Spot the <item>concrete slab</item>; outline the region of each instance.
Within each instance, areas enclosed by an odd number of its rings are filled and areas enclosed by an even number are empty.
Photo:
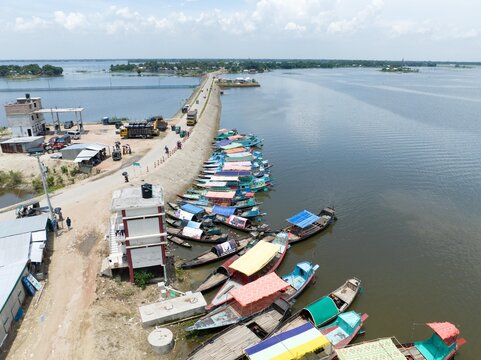
[[[138,307],[139,308],[142,324],[144,327],[163,324],[195,316],[206,312],[205,308],[207,304],[205,299],[200,291],[195,293],[188,293],[184,296],[174,298]]]

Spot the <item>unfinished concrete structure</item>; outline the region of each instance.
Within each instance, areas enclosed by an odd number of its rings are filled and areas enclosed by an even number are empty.
[[[134,283],[134,269],[159,266],[167,282],[166,266],[166,242],[164,200],[161,186],[145,184],[140,187],[131,187],[113,191],[109,237],[109,246],[110,254],[104,262],[101,272],[105,274],[113,269],[118,268],[128,268],[130,281]]]
[[[23,98],[17,98],[15,102],[6,104],[5,109],[8,125],[12,131],[12,137],[38,136],[46,131],[46,123],[43,114],[37,111],[42,109],[41,98],[39,97],[32,97],[28,94]]]

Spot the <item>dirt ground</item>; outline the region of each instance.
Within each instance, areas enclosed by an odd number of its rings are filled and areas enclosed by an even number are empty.
[[[119,135],[115,133],[115,127],[111,125],[91,124],[84,124],[84,132],[79,140],[72,140],[72,144],[83,143],[96,143],[108,146],[107,155],[110,155],[112,148],[116,141],[119,141],[121,146],[126,145],[130,146],[132,153],[123,155],[121,161],[113,161],[110,156],[95,167],[92,175],[97,175],[104,172],[121,168],[141,158],[149,150],[154,147],[166,136],[167,132],[161,132],[159,136],[151,139],[121,139]],[[37,161],[35,157],[22,154],[8,154],[0,153],[0,169],[5,170],[10,169],[20,171],[23,173],[27,183],[33,178],[39,176],[39,169]],[[69,160],[55,159],[55,153],[51,154],[46,153],[40,157],[41,161],[50,169],[59,169],[63,165],[68,165],[75,166],[74,162]],[[46,142],[51,138],[57,135],[48,135],[44,137]],[[178,123],[178,119],[169,121],[169,125]]]
[[[120,170],[109,168],[106,161],[105,174],[80,181],[53,194],[52,201],[54,207],[61,206],[64,216],[72,217],[72,230],[61,229],[55,239],[51,253],[46,285],[38,302],[37,295],[33,298],[7,352],[1,353],[0,358],[15,359],[103,359],[107,358],[124,359],[153,359],[166,358],[154,354],[147,343],[147,335],[152,329],[142,329],[137,306],[157,300],[158,294],[157,286],[153,285],[142,291],[127,282],[99,277],[101,261],[107,253],[107,241],[104,240],[108,225],[112,191],[127,186],[140,186],[144,181],[163,186],[165,200],[174,199],[176,193],[183,191],[197,175],[202,163],[211,153],[211,141],[219,126],[220,110],[220,92],[217,86],[212,85],[212,75],[202,84],[203,94],[210,93],[207,97],[200,96],[200,89],[193,95],[192,102],[199,98],[200,119],[189,137],[183,144],[183,148],[168,157],[164,157],[164,145],[172,149],[180,138],[170,130],[160,139],[128,141],[134,152],[130,161],[134,156],[141,165],[141,170],[127,185],[120,173],[126,169],[133,171],[126,163]],[[97,141],[111,146],[117,138],[112,127],[94,125],[81,140],[90,142],[90,135]],[[20,160],[0,158],[0,167],[34,172],[32,163],[26,165],[25,154]],[[12,219],[12,211],[0,211],[0,220]],[[176,352],[167,357],[172,360],[182,348],[182,341],[177,341]],[[178,123],[185,126],[185,118]]]

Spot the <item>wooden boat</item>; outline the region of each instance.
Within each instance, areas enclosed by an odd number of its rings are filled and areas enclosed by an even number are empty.
[[[180,228],[185,226],[187,222],[188,221],[182,220],[177,220],[167,217],[165,220],[168,226],[170,226],[176,228]]]
[[[202,292],[207,291],[222,284],[231,276],[234,271],[229,266],[249,249],[253,247],[257,242],[250,242],[245,248],[235,255],[234,255],[227,260],[221,265],[212,271],[208,276],[195,291],[200,291]],[[264,237],[258,241],[272,242],[275,238],[275,235],[270,234]]]
[[[251,220],[238,216],[234,215],[226,216],[221,215],[217,215],[215,221],[227,226],[243,232],[254,232],[252,231],[264,232],[269,230],[269,225],[263,224],[257,226],[252,224]]]
[[[232,298],[231,291],[244,285],[276,270],[282,261],[288,249],[288,243],[287,234],[281,232],[275,236],[272,242],[264,241],[259,241],[243,255],[229,266],[231,269],[235,270],[231,276],[216,294],[206,309],[210,310],[228,301]]]
[[[275,330],[270,336],[276,335],[304,324],[310,322],[316,327],[320,327],[336,319],[338,315],[346,311],[359,293],[361,286],[361,281],[356,278],[351,278],[338,288],[326,296],[322,297],[296,313],[277,328]]]
[[[167,202],[168,206],[173,210],[178,210],[179,208],[179,204],[178,204],[174,202]]]
[[[273,272],[263,276],[252,282],[231,291],[232,299],[227,303],[217,308],[186,329],[186,331],[210,330],[216,328],[228,326],[239,322],[248,317],[265,309],[274,301],[280,298],[290,302],[302,292],[312,280],[319,265],[314,265],[309,262],[305,261],[297,264],[294,270],[281,278]]]
[[[259,207],[257,206],[255,206],[251,208],[251,209],[243,211],[239,214],[242,217],[246,218],[251,219],[263,216],[267,215],[266,214],[261,212]]]
[[[218,244],[227,241],[227,234],[215,235],[206,235],[201,229],[197,229],[186,227],[181,229],[169,227],[167,227],[166,232],[170,235],[178,237],[184,239],[198,242],[214,244]]]
[[[218,244],[214,246],[209,250],[190,260],[185,262],[180,265],[181,268],[186,269],[195,267],[203,265],[223,259],[231,256],[237,253],[245,248],[252,239],[253,238],[244,238],[246,239],[234,240],[229,240],[223,243]]]
[[[281,230],[289,233],[289,243],[291,244],[299,242],[308,238],[322,231],[335,221],[335,210],[329,206],[320,211],[318,215],[313,214],[309,211],[305,210],[286,220],[293,224]]]
[[[198,287],[195,291],[198,292],[204,292],[209,290],[222,284],[232,275],[233,271],[229,267],[233,262],[239,258],[239,254],[235,254],[227,260],[221,265],[212,271],[208,276]]]
[[[334,323],[318,330],[310,321],[296,327],[268,338],[255,345],[245,349],[246,354],[248,359],[254,360],[269,359],[293,359],[292,354],[296,354],[295,358],[302,358],[304,355],[315,351],[317,359],[328,359],[334,356],[334,349],[342,348],[349,344],[359,332],[364,321],[367,317],[367,314],[362,315],[353,311],[341,314]]]
[[[167,235],[167,239],[172,242],[176,244],[185,247],[190,248],[192,247],[189,243],[182,239],[175,236]]]
[[[462,338],[458,338],[460,333],[456,326],[448,322],[426,323],[434,332],[429,339],[409,343],[401,344],[393,337],[384,338],[349,346],[343,349],[339,349],[335,350],[336,355],[332,359],[361,360],[366,360],[374,358],[378,359],[387,358],[395,360],[402,360],[406,359],[413,360],[445,360],[454,359],[459,349],[459,347],[467,342]]]
[[[187,360],[212,360],[213,356],[218,359],[227,360],[238,360],[245,357],[244,350],[248,347],[257,344],[262,340],[281,322],[290,314],[290,310],[291,304],[280,298],[272,304],[269,308],[239,323],[225,329],[205,341],[196,348],[188,355]]]

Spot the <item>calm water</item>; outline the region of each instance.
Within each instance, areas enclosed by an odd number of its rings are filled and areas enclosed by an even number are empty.
[[[328,204],[336,207],[339,221],[326,232],[291,248],[278,273],[288,273],[297,261],[310,260],[320,264],[317,283],[301,296],[295,306],[299,308],[336,288],[349,277],[357,275],[363,282],[365,291],[354,303],[353,309],[370,314],[365,326],[367,340],[392,335],[404,342],[426,336],[424,328],[412,324],[433,321],[449,321],[457,324],[468,341],[457,358],[478,360],[481,349],[479,341],[481,317],[477,312],[481,291],[481,150],[480,145],[481,69],[423,69],[417,74],[385,74],[372,69],[348,69],[277,72],[255,75],[261,88],[227,90],[222,98],[222,125],[257,134],[264,138],[264,156],[273,164],[274,190],[261,197],[267,221],[274,229],[284,226],[286,218],[303,209],[317,211]],[[42,96],[45,106],[86,106],[85,118],[96,120],[109,115],[145,117],[155,113],[172,114],[177,110],[181,101],[190,95],[190,89],[132,90],[41,92],[31,94]],[[79,81],[90,85],[111,80],[102,70],[112,62],[72,63],[62,81]],[[199,80],[171,77],[149,78],[111,77],[123,84],[158,81],[168,84],[197,84]],[[1,92],[6,83],[0,82],[0,101],[6,102],[24,93]],[[208,247],[197,247],[193,251],[175,250],[178,255],[189,258]],[[191,271],[195,282],[201,279],[212,267]],[[75,72],[80,65],[94,71],[90,73]]]
[[[353,275],[362,279],[365,291],[352,308],[370,315],[365,327],[367,339],[395,335],[401,342],[426,336],[424,328],[412,324],[433,321],[449,321],[457,324],[468,341],[458,358],[478,360],[481,349],[479,341],[481,316],[477,310],[481,299],[481,221],[481,150],[480,145],[481,69],[441,69],[423,69],[419,74],[386,74],[370,69],[317,70],[268,73],[254,76],[261,84],[261,88],[228,90],[222,98],[222,126],[255,133],[264,138],[264,156],[275,165],[272,170],[276,188],[262,199],[267,222],[274,228],[284,226],[286,218],[303,209],[316,211],[327,205],[334,205],[340,218],[331,230],[295,246],[290,251],[279,272],[287,274],[296,262],[307,259],[319,264],[318,283],[299,299],[295,307],[300,307],[327,293]]]

